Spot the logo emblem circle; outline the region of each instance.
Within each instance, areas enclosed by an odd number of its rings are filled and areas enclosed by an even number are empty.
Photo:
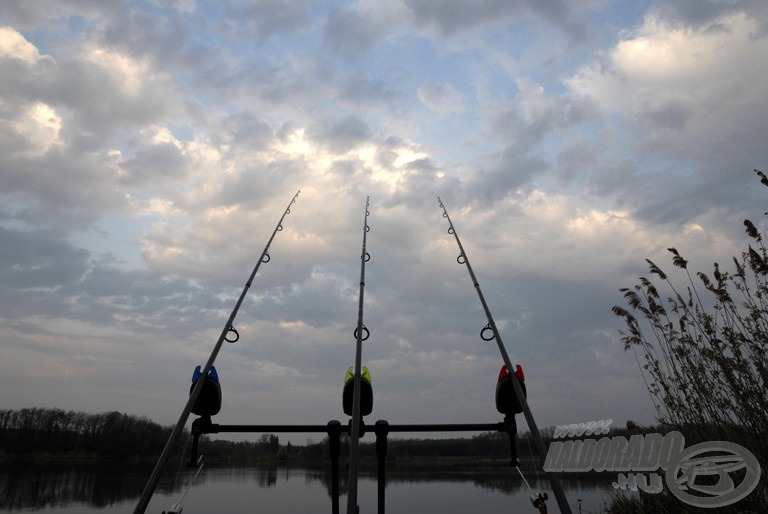
[[[706,508],[716,508],[732,504],[746,497],[758,484],[761,473],[759,463],[752,453],[741,445],[725,441],[715,441],[696,444],[682,451],[677,457],[669,462],[665,478],[670,492],[680,500],[692,506]],[[686,480],[679,481],[678,474],[682,469],[684,473],[682,478],[689,474],[692,467],[695,481],[696,469],[700,465],[701,474],[719,474],[722,481],[722,475],[739,469],[746,468],[746,473],[743,480],[737,487],[726,490],[723,494],[712,493],[708,496],[699,496],[688,493],[681,487]],[[728,455],[693,458],[697,455],[722,451]],[[718,465],[718,461],[729,463]]]

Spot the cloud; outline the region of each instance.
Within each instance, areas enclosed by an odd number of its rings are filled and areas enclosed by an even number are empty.
[[[75,1],[71,0],[60,1],[54,0],[43,0],[36,2],[27,2],[23,0],[10,0],[3,3],[1,11],[4,21],[10,25],[25,29],[46,23],[50,21],[71,16],[82,16],[90,19],[106,15],[111,12],[121,11],[126,2],[113,2],[105,4],[96,0]]]
[[[122,162],[114,137],[124,128],[138,129],[172,112],[178,106],[174,101],[168,76],[152,70],[150,62],[105,48],[86,44],[74,53],[58,58],[43,54],[17,31],[6,27],[0,35],[3,51],[0,62],[3,119],[0,123],[5,127],[0,138],[3,192],[36,203],[35,210],[17,210],[16,217],[32,224],[48,223],[92,223],[105,211],[122,211],[128,207],[128,193],[115,182],[121,174],[130,173],[135,181],[143,174],[145,178],[174,172],[175,167],[182,166],[178,156],[167,146],[140,143],[131,158]],[[162,171],[151,168],[159,165],[165,166]],[[52,177],[67,177],[61,183]]]
[[[364,121],[353,115],[348,115],[329,123],[324,123],[320,126],[310,129],[310,133],[316,141],[326,145],[330,148],[333,153],[344,153],[369,140],[372,135],[370,129]]]
[[[464,109],[463,102],[463,97],[452,85],[427,81],[417,91],[419,98],[426,107],[431,110],[440,113],[460,112]]]
[[[574,37],[581,38],[585,37],[585,25],[571,19],[572,7],[578,8],[578,4],[565,3],[560,0],[534,1],[523,0],[509,1],[494,0],[479,4],[466,0],[457,1],[446,4],[436,0],[407,0],[406,3],[413,13],[416,24],[436,33],[441,36],[450,36],[482,26],[504,23],[511,23],[523,17],[533,15],[553,24]]]
[[[719,25],[720,20],[742,12],[749,12],[751,17],[762,19],[762,23],[766,23],[768,12],[763,3],[757,2],[740,0],[725,2],[706,0],[701,2],[693,0],[663,0],[656,3],[651,9],[650,14],[658,19],[662,19],[667,23],[678,28],[686,28],[712,30],[718,30],[725,27]]]
[[[764,118],[765,112],[760,101],[762,94],[758,84],[766,78],[764,69],[753,65],[768,49],[768,38],[758,35],[758,22],[742,12],[734,14],[698,28],[671,27],[658,18],[649,16],[638,30],[618,43],[602,63],[581,70],[569,83],[575,92],[594,98],[606,110],[623,115],[648,129],[648,144],[683,157],[691,156],[700,141],[704,140],[714,144],[725,136],[740,133],[742,128],[756,118]],[[716,23],[718,30],[711,30]]]
[[[628,177],[625,199],[637,206],[640,214],[661,221],[683,220],[701,213],[705,209],[734,202],[743,192],[751,178],[747,170],[768,159],[759,135],[765,131],[768,112],[759,84],[768,78],[764,68],[755,65],[768,50],[768,38],[762,35],[761,20],[744,10],[718,9],[699,22],[687,24],[670,23],[655,11],[648,14],[641,26],[627,34],[610,51],[599,57],[595,63],[581,70],[567,82],[574,92],[590,98],[609,116],[621,123],[611,137],[636,151],[651,156],[656,161],[666,160],[678,169],[671,173],[645,173],[640,167]],[[744,173],[723,174],[737,162]],[[707,202],[688,201],[703,194]],[[695,173],[688,173],[692,165],[699,170]],[[602,165],[593,178],[596,183],[601,170]]]
[[[308,27],[310,23],[311,2],[307,0],[261,0],[254,2],[247,2],[237,5],[227,4],[227,11],[237,32],[243,36],[251,36],[255,33],[259,41],[264,41],[277,34],[284,35],[289,32]]]
[[[549,138],[557,136],[599,119],[599,112],[594,101],[587,97],[576,94],[556,96],[546,91],[544,87],[526,76],[516,79],[518,91],[513,99],[492,101],[483,107],[483,117],[485,121],[487,134],[504,144],[502,149],[486,157],[483,168],[471,176],[467,183],[468,190],[481,202],[496,201],[522,187],[531,187],[536,178],[553,169],[553,164],[545,157],[543,149]]]
[[[18,59],[34,65],[40,60],[41,56],[37,48],[31,44],[18,32],[10,27],[0,27],[0,57],[5,58]]]
[[[10,289],[54,288],[79,281],[87,270],[88,251],[74,247],[63,239],[49,232],[26,232],[0,227],[0,239],[3,243],[0,253],[0,279],[4,285]]]
[[[324,40],[332,49],[348,57],[354,56],[367,52],[376,44],[392,33],[405,20],[407,15],[400,1],[396,1],[383,3],[370,0],[362,0],[333,10],[327,18],[324,33]]]
[[[153,188],[164,182],[172,180],[181,180],[185,178],[188,163],[183,147],[173,140],[161,140],[143,142],[133,150],[133,155],[119,163],[120,168],[125,173],[120,180],[129,186],[145,185],[151,184]]]

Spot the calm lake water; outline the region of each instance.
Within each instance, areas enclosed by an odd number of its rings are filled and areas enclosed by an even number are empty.
[[[324,470],[296,467],[246,468],[206,468],[193,483],[194,470],[183,468],[177,477],[175,469],[168,469],[147,509],[147,513],[158,514],[180,500],[188,486],[193,485],[183,502],[184,514],[207,513],[223,513],[230,514],[264,512],[275,514],[303,512],[331,512],[330,474]],[[50,513],[127,513],[132,511],[152,469],[144,466],[66,466],[49,464],[0,467],[0,510],[7,512]],[[518,475],[507,470],[452,471],[443,467],[425,470],[388,470],[386,504],[388,512],[424,514],[482,512],[536,512],[529,500],[529,491]],[[615,477],[608,475],[599,479],[561,479],[574,513],[578,513],[578,498],[583,512],[598,512],[611,495],[611,482]],[[361,513],[376,513],[377,487],[375,473],[362,473],[357,490]],[[525,477],[535,490],[545,490],[550,494],[549,513],[560,512],[544,476],[529,475]],[[345,483],[342,476],[341,513],[346,509]]]

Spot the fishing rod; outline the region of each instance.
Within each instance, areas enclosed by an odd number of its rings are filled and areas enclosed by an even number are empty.
[[[358,514],[357,499],[359,447],[361,417],[361,362],[362,342],[368,339],[370,333],[363,323],[364,293],[365,283],[365,265],[370,259],[370,254],[366,251],[367,234],[370,229],[368,224],[369,208],[369,197],[367,197],[363,231],[363,240],[362,247],[358,315],[357,326],[354,333],[356,340],[356,346],[353,391],[353,400],[350,436],[350,451],[348,477],[347,514]]]
[[[513,371],[512,364],[489,308],[460,239],[443,202],[438,195],[438,202],[443,211],[443,217],[447,219],[449,226],[448,233],[454,236],[460,251],[456,261],[460,264],[465,264],[486,315],[488,323],[481,331],[481,338],[486,341],[495,340],[502,358],[511,378],[515,394],[524,414],[532,436],[536,445],[543,465],[547,452],[522,388],[520,381]],[[552,473],[546,473],[562,514],[571,514],[571,510],[560,483],[556,476]]]
[[[215,360],[224,341],[234,344],[239,338],[239,334],[233,324],[238,312],[253,281],[261,264],[270,262],[269,249],[277,233],[283,230],[283,221],[286,215],[290,214],[290,206],[295,203],[300,191],[299,189],[295,194],[282,215],[262,252],[231,313],[201,374],[201,378],[195,385],[173,431],[170,436],[134,510],[134,514],[140,514],[144,513],[158,483],[162,472],[170,456],[171,451],[180,436],[192,410],[198,399]]]

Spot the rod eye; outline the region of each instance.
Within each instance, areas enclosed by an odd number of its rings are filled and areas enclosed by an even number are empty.
[[[452,235],[455,233],[453,232],[455,232],[453,227],[451,227],[448,229],[448,233]]]
[[[448,217],[447,212],[444,212],[443,215],[444,218],[447,218]]]
[[[482,340],[486,341],[490,341],[496,338],[492,328],[489,322],[481,331],[480,336]],[[485,334],[490,331],[490,335],[488,336]]]
[[[368,232],[370,231],[370,226],[366,225],[365,231]]]
[[[362,257],[364,261],[364,262],[368,262],[372,259],[371,258],[370,254],[366,251],[364,255]]]
[[[465,264],[466,262],[466,258],[464,254],[462,252],[457,258],[457,262],[460,264]]]
[[[277,230],[279,232],[283,230],[283,226],[282,225],[278,225]]]
[[[365,341],[369,338],[370,334],[370,333],[366,326],[365,325],[361,325],[363,332],[361,339],[361,341]],[[358,338],[358,328],[356,328],[354,332],[354,336],[357,341]]]
[[[225,340],[230,343],[234,343],[238,341],[239,339],[239,335],[238,331],[233,327],[235,326],[230,326],[225,336]],[[231,338],[230,334],[232,334]]]
[[[269,254],[267,253],[265,253],[262,259],[262,263],[268,263],[271,259]]]

